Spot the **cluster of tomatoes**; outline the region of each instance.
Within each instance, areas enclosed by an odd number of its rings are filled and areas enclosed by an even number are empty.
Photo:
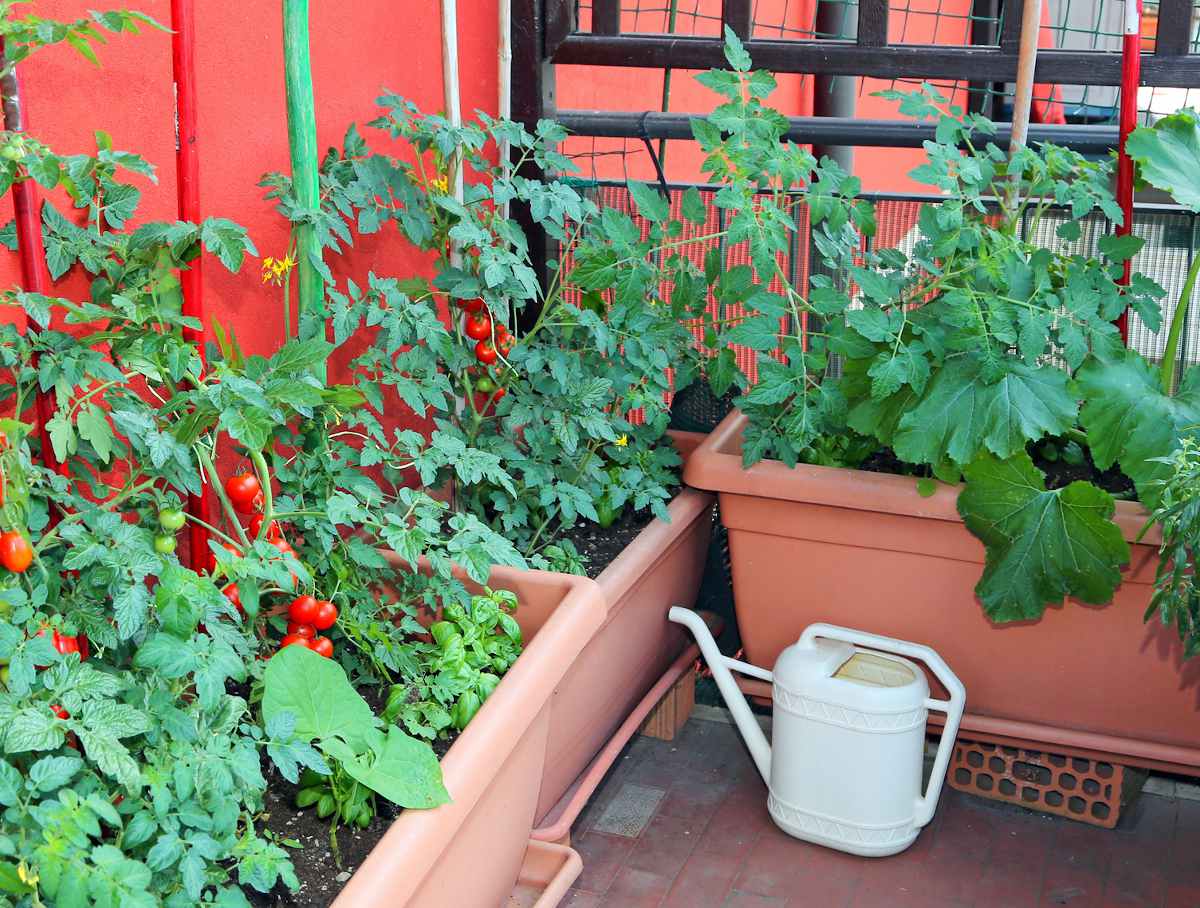
[[[319,600],[309,595],[300,595],[291,602],[288,609],[289,622],[287,628],[287,635],[280,641],[280,649],[293,645],[304,646],[329,659],[333,653],[333,643],[329,638],[318,635],[318,631],[330,629],[335,623],[338,617],[338,608],[329,600]]]
[[[470,339],[475,341],[474,354],[479,367],[473,371],[477,376],[473,384],[475,395],[475,410],[481,413],[504,397],[508,391],[486,370],[496,364],[500,357],[507,357],[514,345],[514,340],[505,325],[494,322],[482,299],[458,300],[457,304],[464,313],[463,333]]]
[[[280,643],[279,649],[295,644],[301,644],[325,657],[332,657],[334,647],[330,639],[316,633],[333,627],[338,619],[338,608],[331,602],[305,594],[294,598],[288,609],[289,621],[286,634]],[[264,527],[265,518],[261,511],[265,503],[261,482],[257,476],[249,472],[240,472],[226,479],[225,491],[234,509],[242,514],[253,514],[246,529],[251,540],[263,538],[284,556],[299,557],[295,549],[285,537],[278,523],[273,520]],[[244,610],[237,585],[231,582],[222,591],[241,614]],[[235,555],[240,555],[240,550],[229,542],[224,546]],[[293,588],[298,579],[293,575]]]

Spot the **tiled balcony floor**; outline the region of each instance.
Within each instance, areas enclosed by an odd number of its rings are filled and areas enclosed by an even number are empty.
[[[996,804],[945,789],[935,818],[909,850],[892,858],[862,859],[801,842],[777,830],[767,815],[765,790],[734,728],[724,723],[692,719],[674,743],[636,737],[572,831],[572,846],[582,854],[586,866],[563,905],[572,908],[864,908],[1018,908],[1066,905],[1075,908],[1200,908],[1200,802],[1144,794],[1112,831]]]

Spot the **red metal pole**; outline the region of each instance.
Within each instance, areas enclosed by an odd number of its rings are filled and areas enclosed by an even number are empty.
[[[172,42],[172,60],[176,107],[177,181],[179,219],[196,223],[200,221],[199,178],[199,163],[197,143],[197,106],[195,76],[195,12],[193,0],[171,0]],[[196,345],[203,361],[204,355],[204,321],[202,259],[198,257],[181,275],[182,313],[199,321],[200,329],[185,329],[185,338]],[[194,570],[205,570],[210,565],[209,534],[203,526],[191,521],[189,526],[190,560]],[[189,496],[188,513],[207,522],[211,510],[209,486],[205,480],[202,494]]]
[[[1124,18],[1122,56],[1122,76],[1120,89],[1118,170],[1117,175],[1117,200],[1123,211],[1123,223],[1117,230],[1118,236],[1131,233],[1133,215],[1133,194],[1134,172],[1132,159],[1126,154],[1126,139],[1137,126],[1137,93],[1140,80],[1141,31],[1142,0],[1124,0]],[[1117,323],[1123,341],[1128,341],[1128,312],[1123,311]],[[1131,260],[1126,259],[1123,274],[1119,282],[1123,286],[1128,286],[1131,275]]]
[[[26,291],[47,295],[50,289],[50,277],[46,266],[40,219],[37,188],[30,178],[25,178],[12,185],[15,223],[23,287]],[[57,461],[49,434],[48,423],[56,411],[53,400],[39,389],[36,393],[35,405],[43,465],[66,476],[66,464]],[[3,111],[4,129],[13,132],[25,132],[27,128],[15,67],[0,82],[0,92],[3,96]],[[4,42],[0,38],[0,68],[5,64]]]

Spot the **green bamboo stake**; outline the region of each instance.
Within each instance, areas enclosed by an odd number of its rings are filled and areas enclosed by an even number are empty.
[[[283,24],[288,131],[293,184],[298,204],[303,210],[316,211],[319,207],[319,167],[309,41],[309,0],[283,0]],[[306,222],[295,225],[298,278],[298,334],[302,337],[321,336],[324,332],[323,310],[324,282],[316,263],[321,260],[320,242],[313,224]]]

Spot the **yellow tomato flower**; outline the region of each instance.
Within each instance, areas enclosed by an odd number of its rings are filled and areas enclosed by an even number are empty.
[[[628,438],[626,434],[622,434],[615,440],[614,444],[619,447],[626,447],[628,444]]]
[[[262,259],[262,283],[267,284],[281,285],[285,276],[295,267],[296,262],[289,252],[283,259],[278,259],[268,256]]]
[[[448,178],[444,176],[430,180],[430,187],[442,193],[446,193],[448,190]]]

